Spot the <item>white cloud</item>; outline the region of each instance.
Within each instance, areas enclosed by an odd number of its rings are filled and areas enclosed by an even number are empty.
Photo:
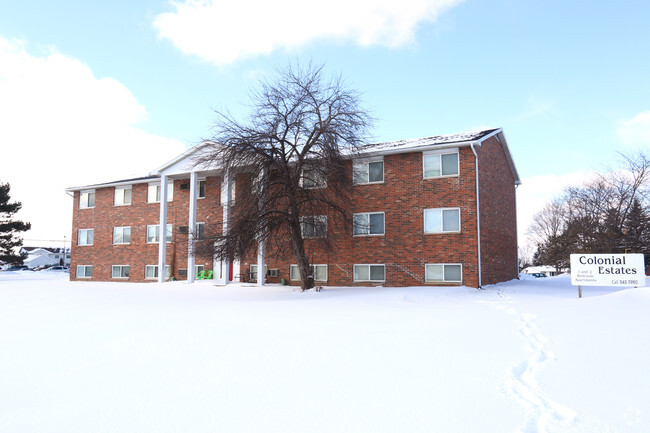
[[[24,43],[0,38],[0,117],[2,125],[0,134],[2,169],[0,173],[0,181],[10,183],[12,200],[23,202],[23,209],[18,216],[32,223],[32,230],[24,235],[24,239],[62,239],[65,234],[70,239],[72,200],[63,192],[66,187],[144,175],[172,157],[184,151],[184,145],[177,141],[148,134],[137,128],[136,124],[147,117],[146,110],[125,86],[112,78],[96,78],[89,67],[78,60],[64,56],[51,49],[39,56],[28,53]]]
[[[157,15],[153,22],[161,38],[169,40],[184,53],[198,56],[206,61],[220,65],[231,63],[239,59],[267,54],[280,49],[294,49],[317,40],[351,41],[361,46],[379,45],[396,48],[413,42],[416,28],[421,22],[431,22],[448,9],[458,4],[463,0],[361,0],[357,1],[341,0],[331,0],[327,2],[307,2],[303,0],[280,0],[276,1],[244,0],[227,2],[212,0],[187,0],[183,1],[170,1],[173,11]]]
[[[630,119],[619,121],[618,133],[621,143],[626,146],[631,148],[638,149],[645,147],[650,147],[650,109],[639,113]]]

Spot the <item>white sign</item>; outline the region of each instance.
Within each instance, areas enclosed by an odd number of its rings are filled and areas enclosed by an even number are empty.
[[[585,286],[645,286],[645,266],[643,254],[571,254],[570,258],[571,264],[571,279],[572,285]]]

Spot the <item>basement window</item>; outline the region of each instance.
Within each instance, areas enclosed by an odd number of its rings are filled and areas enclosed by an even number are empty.
[[[462,282],[462,264],[425,264],[425,282],[453,282],[457,283]]]

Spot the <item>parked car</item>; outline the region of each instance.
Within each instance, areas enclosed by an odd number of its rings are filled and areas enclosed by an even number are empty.
[[[530,275],[534,276],[536,278],[543,278],[547,277],[546,274],[542,273],[531,273]]]
[[[13,265],[9,267],[4,271],[15,271],[26,270],[30,270],[28,266],[26,265]]]
[[[53,266],[43,270],[44,271],[48,271],[65,272],[69,272],[69,267],[67,266]]]

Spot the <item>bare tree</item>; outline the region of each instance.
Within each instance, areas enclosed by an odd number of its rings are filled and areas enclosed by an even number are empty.
[[[256,250],[259,241],[267,241],[267,251],[282,254],[291,253],[296,259],[300,273],[302,291],[314,286],[313,272],[305,248],[305,238],[315,238],[327,245],[327,217],[338,216],[343,221],[350,221],[349,204],[351,188],[351,174],[345,168],[345,156],[351,156],[367,137],[373,119],[360,106],[360,94],[346,87],[340,77],[325,78],[322,66],[315,67],[311,65],[305,68],[298,66],[279,71],[274,81],[261,81],[259,90],[252,93],[252,112],[247,121],[236,120],[229,112],[217,111],[217,119],[208,154],[198,159],[196,163],[222,167],[225,171],[244,173],[248,176],[248,186],[237,191],[236,203],[233,207],[227,233],[215,236],[213,254],[218,258],[242,258]]]
[[[619,253],[632,248],[644,252],[650,249],[644,242],[646,238],[645,213],[649,203],[650,171],[650,161],[644,153],[638,153],[631,156],[622,155],[622,168],[601,173],[593,180],[582,185],[566,188],[561,197],[546,205],[544,209],[535,216],[529,230],[538,246],[534,261],[538,263],[551,264],[559,268],[568,264],[568,258],[571,253]]]

